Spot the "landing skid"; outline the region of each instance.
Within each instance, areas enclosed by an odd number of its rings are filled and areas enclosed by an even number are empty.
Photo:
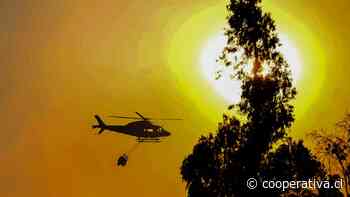
[[[137,138],[137,140],[136,141],[140,143],[160,143],[161,142],[159,138]]]

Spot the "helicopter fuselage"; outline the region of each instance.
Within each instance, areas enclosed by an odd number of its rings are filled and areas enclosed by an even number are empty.
[[[104,126],[104,129],[107,130],[116,132],[137,137],[147,138],[151,138],[164,137],[170,136],[170,132],[167,131],[160,126],[152,124],[151,122],[147,121],[134,121],[136,122],[131,122],[125,125],[108,125]]]

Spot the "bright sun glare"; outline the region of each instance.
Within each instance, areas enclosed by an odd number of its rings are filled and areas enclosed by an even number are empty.
[[[234,81],[230,79],[230,73],[229,69],[224,70],[220,79],[216,80],[215,78],[215,74],[221,66],[216,61],[226,43],[226,39],[223,33],[217,35],[210,38],[205,44],[202,48],[199,59],[202,72],[203,75],[209,82],[213,87],[214,90],[226,100],[230,104],[234,103],[238,101],[240,97],[240,85],[238,81]],[[302,62],[299,55],[297,48],[290,40],[285,34],[280,34],[281,44],[282,42],[282,47],[280,47],[280,51],[282,52],[285,57],[291,68],[292,76],[295,85],[301,76],[301,68]]]

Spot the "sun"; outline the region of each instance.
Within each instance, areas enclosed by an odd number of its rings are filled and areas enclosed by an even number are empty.
[[[201,67],[202,76],[208,81],[213,88],[216,93],[223,97],[224,100],[230,104],[235,103],[239,100],[240,96],[240,82],[229,79],[231,73],[229,69],[224,69],[222,73],[222,77],[216,81],[215,74],[222,66],[218,63],[216,61],[223,49],[226,43],[226,39],[223,33],[220,33],[207,40],[207,42],[201,48],[199,55],[199,64]],[[291,68],[292,76],[295,86],[302,76],[301,68],[302,64],[302,60],[299,55],[298,49],[296,46],[286,34],[280,34],[279,37],[281,41],[282,45],[279,49],[285,57]]]
[[[221,120],[221,112],[227,109],[228,105],[236,103],[240,100],[241,90],[239,82],[230,80],[230,73],[227,71],[221,79],[215,81],[215,72],[221,67],[215,62],[227,42],[221,29],[227,25],[225,7],[225,3],[223,2],[198,12],[193,12],[194,14],[185,21],[180,20],[175,31],[170,31],[167,43],[167,48],[164,52],[166,60],[166,64],[169,69],[174,87],[184,99],[188,100],[194,110],[213,123]],[[312,107],[321,97],[322,91],[325,87],[327,76],[327,55],[321,38],[301,20],[293,15],[288,14],[288,10],[281,9],[277,7],[272,3],[265,3],[266,9],[275,16],[280,38],[283,45],[280,49],[291,67],[293,81],[298,93],[296,99],[292,101],[295,106],[295,119],[301,121],[306,116],[314,111]]]

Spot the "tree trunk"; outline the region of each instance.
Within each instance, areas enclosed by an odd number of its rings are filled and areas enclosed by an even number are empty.
[[[350,195],[348,191],[348,178],[346,172],[346,170],[341,160],[337,154],[336,156],[338,161],[342,169],[342,173],[344,178],[345,186],[345,197],[350,197]]]

